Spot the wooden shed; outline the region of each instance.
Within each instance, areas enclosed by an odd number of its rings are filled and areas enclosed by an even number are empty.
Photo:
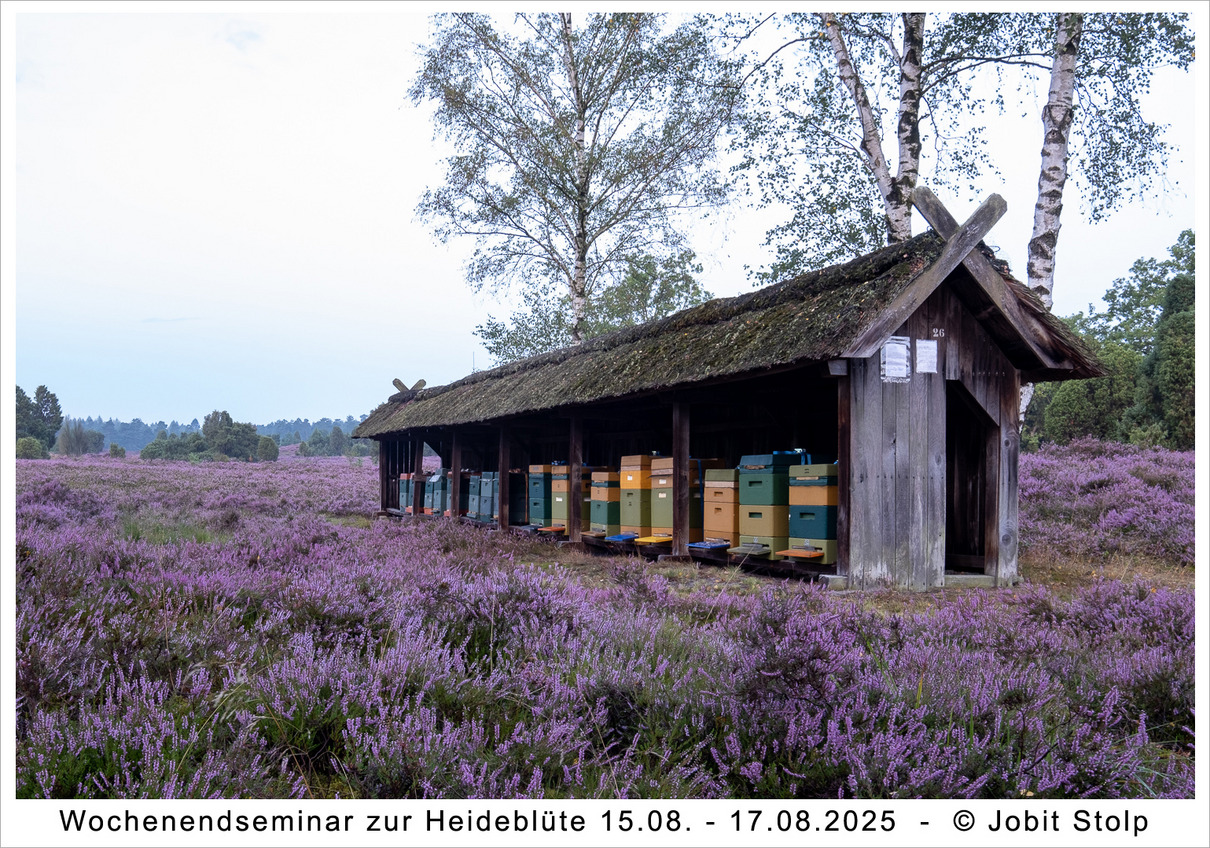
[[[578,491],[583,466],[617,466],[621,456],[658,451],[672,457],[676,486],[672,554],[687,554],[689,457],[720,457],[733,464],[743,455],[801,447],[838,464],[837,576],[853,589],[889,585],[920,589],[946,585],[947,575],[984,574],[1001,586],[1017,579],[1018,423],[1021,384],[1101,376],[1100,366],[1084,344],[1028,292],[980,240],[1004,212],[1004,202],[994,194],[961,227],[926,189],[912,197],[934,230],[853,260],[742,295],[718,300],[571,347],[472,374],[449,385],[401,391],[373,411],[353,435],[379,441],[382,510],[399,513],[399,477],[420,469],[425,444],[449,467],[497,471],[565,458],[572,492]],[[524,517],[509,514],[508,473],[500,475],[499,525],[524,524]],[[580,515],[573,508],[565,530],[573,543],[583,538]],[[453,487],[451,514],[458,515],[457,486]]]

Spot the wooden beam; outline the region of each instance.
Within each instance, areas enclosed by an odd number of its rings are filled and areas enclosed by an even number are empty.
[[[689,513],[690,495],[689,463],[690,459],[690,408],[688,403],[678,401],[673,403],[672,412],[673,442],[672,452],[673,466],[673,533],[672,556],[687,556],[690,531],[690,517]]]
[[[852,435],[852,394],[850,377],[846,374],[837,381],[837,413],[838,417],[837,450],[837,473],[838,495],[837,520],[837,556],[836,571],[838,576],[850,577],[851,549],[850,522]]]
[[[1006,211],[1006,203],[999,195],[993,194],[982,204],[963,225],[947,237],[941,255],[910,284],[852,344],[848,350],[841,354],[842,358],[865,358],[874,354],[885,340],[915,312],[950,273],[960,265]]]
[[[510,451],[510,436],[508,428],[503,427],[499,428],[498,450],[498,461],[497,466],[499,477],[497,485],[499,498],[498,528],[507,529],[510,525],[509,504],[510,490],[509,481]]]
[[[458,519],[461,513],[461,474],[463,446],[458,429],[453,429],[451,435],[451,442],[450,465],[452,472],[452,477],[449,501],[451,518]]]
[[[962,263],[994,305],[1017,330],[1023,341],[1039,361],[1049,368],[1061,367],[1059,363],[1040,346],[1034,323],[1024,315],[1015,297],[1011,295],[1003,279],[979,250],[971,250],[963,258]],[[948,240],[958,231],[957,222],[937,197],[927,187],[919,186],[912,192],[911,201],[929,224],[939,235]]]
[[[567,528],[568,541],[575,543],[581,542],[582,532],[582,494],[581,489],[583,454],[583,418],[578,412],[572,414],[570,420],[568,489],[568,510]]]
[[[384,511],[389,508],[388,496],[389,476],[387,464],[387,442],[383,440],[378,441],[379,461],[380,493],[380,509]]]
[[[413,432],[412,437],[413,499],[413,516],[423,514],[424,490],[423,469],[424,447],[424,438],[417,432]]]

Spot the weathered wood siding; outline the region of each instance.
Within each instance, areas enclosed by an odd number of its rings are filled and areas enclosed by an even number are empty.
[[[882,382],[880,354],[850,361],[848,393],[848,451],[851,467],[848,477],[848,558],[842,564],[854,589],[886,584],[919,589],[944,585],[946,504],[946,380],[958,380],[995,423],[988,441],[985,543],[987,570],[1004,582],[1015,577],[1017,569],[1017,459],[1019,442],[1016,430],[1019,376],[973,315],[942,285],[894,334],[911,338],[912,379],[905,383]],[[917,373],[917,341],[937,341],[937,373]]]

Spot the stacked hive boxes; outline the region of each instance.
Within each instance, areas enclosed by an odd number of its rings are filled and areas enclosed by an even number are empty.
[[[412,508],[413,484],[413,473],[404,473],[399,476],[398,484],[399,488],[399,498],[398,502],[400,511],[411,514]]]
[[[731,548],[739,545],[738,481],[739,472],[734,469],[710,469],[705,472],[705,485],[703,534],[706,539],[726,542]]]
[[[450,516],[450,508],[451,504],[450,493],[455,480],[460,487],[459,510],[460,515],[466,514],[469,500],[471,475],[467,470],[446,470],[446,482],[443,495],[443,500],[438,510],[436,502],[434,506],[434,514]]]
[[[837,514],[839,499],[837,468],[835,464],[793,465],[789,470],[789,546],[794,547],[810,546],[824,550],[823,558],[817,562],[827,565],[835,564],[837,557]]]
[[[480,516],[480,496],[482,475],[477,474],[468,476],[468,493],[465,500],[462,504],[465,516],[474,520],[478,520]]]
[[[739,526],[740,544],[763,544],[769,546],[771,553],[788,548],[789,538],[788,482],[790,465],[802,461],[803,454],[799,452],[775,452],[771,454],[743,456],[741,460],[738,479]],[[781,559],[775,555],[771,559]]]
[[[652,535],[673,535],[674,488],[673,481],[673,460],[667,457],[652,458],[651,467],[651,506]],[[687,541],[692,542],[702,541],[704,523],[703,480],[702,475],[721,466],[721,459],[691,459],[689,461],[689,529]]]
[[[620,480],[620,529],[622,533],[633,533],[640,537],[651,536],[651,467],[652,457],[648,455],[623,455],[619,474]]]
[[[551,505],[552,481],[554,466],[550,464],[537,464],[529,466],[528,485],[528,514],[530,525],[550,526],[552,517]]]
[[[443,515],[447,507],[449,486],[448,469],[440,468],[426,480],[423,513],[429,515]]]
[[[552,476],[552,489],[551,500],[552,526],[566,526],[572,505],[578,502],[581,516],[581,527],[591,521],[591,475],[600,469],[582,465],[579,498],[570,492],[569,468],[565,465],[555,466]]]
[[[620,533],[621,500],[620,479],[620,472],[596,471],[591,474],[590,528],[594,532],[601,532],[607,535],[616,535]]]
[[[471,516],[480,521],[491,521],[499,516],[499,472],[482,472],[479,476],[479,484],[477,494],[472,483],[471,503],[475,508],[475,515]]]

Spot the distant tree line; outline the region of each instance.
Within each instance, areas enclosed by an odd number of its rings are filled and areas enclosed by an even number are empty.
[[[267,425],[235,422],[227,412],[215,410],[200,423],[196,418],[187,424],[159,421],[148,424],[137,418],[129,422],[92,416],[82,419],[65,418],[57,396],[45,386],[39,386],[31,398],[21,387],[16,387],[16,420],[17,458],[46,458],[52,452],[68,455],[93,454],[108,451],[112,457],[123,457],[127,450],[141,451],[144,458],[201,459],[228,458],[258,461],[277,460],[282,445],[299,444],[301,456],[349,455],[354,456],[374,456],[371,440],[353,439],[348,435],[365,417],[348,416],[344,419],[323,418],[313,423],[306,419],[280,419]]]
[[[1169,260],[1140,259],[1131,267],[1130,276],[1115,281],[1105,295],[1107,310],[1082,312],[1063,319],[1088,342],[1109,374],[1101,379],[1039,384],[1026,415],[1022,443],[1027,450],[1044,442],[1065,443],[1080,436],[1094,436],[1102,439],[1187,450],[1194,448],[1195,304],[1194,278],[1195,239],[1193,230],[1185,230],[1171,248]]]
[[[117,444],[127,450],[138,451],[156,438],[162,430],[169,436],[182,436],[202,433],[202,425],[196,417],[188,423],[158,421],[146,423],[139,418],[127,422],[90,416],[81,420],[85,429],[99,431],[105,440],[99,450],[103,451],[111,444]],[[345,433],[350,433],[366,416],[356,418],[350,415],[343,419],[322,418],[313,423],[306,419],[278,420],[266,425],[255,425],[257,434],[274,437],[279,445],[296,444],[309,438],[316,429],[322,430],[326,436],[335,425],[340,424]]]

